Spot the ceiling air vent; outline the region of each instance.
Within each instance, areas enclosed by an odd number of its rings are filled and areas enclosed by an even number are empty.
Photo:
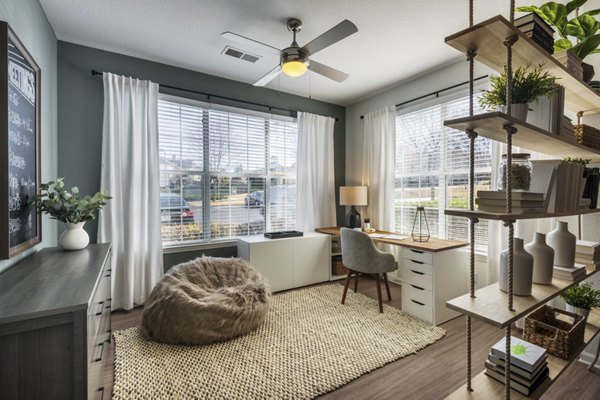
[[[255,55],[248,53],[242,51],[228,46],[227,46],[223,49],[222,54],[223,54],[247,61],[253,63],[254,63],[260,59],[260,56]]]

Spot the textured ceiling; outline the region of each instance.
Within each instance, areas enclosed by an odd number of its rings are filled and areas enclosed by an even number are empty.
[[[288,17],[299,17],[305,26],[298,36],[299,45],[303,45],[344,19],[348,19],[358,26],[357,33],[314,55],[315,60],[348,73],[350,77],[341,84],[315,74],[307,74],[299,78],[281,77],[272,81],[267,87],[343,105],[348,105],[409,78],[461,58],[460,54],[444,44],[443,37],[468,26],[468,0],[184,0],[40,0],[58,39],[164,63],[247,83],[255,82],[278,63],[278,57],[225,40],[219,35],[226,30],[281,48],[287,47],[292,40],[285,24]],[[475,0],[475,22],[480,21],[497,14],[508,14],[509,0]],[[262,56],[255,64],[221,54],[226,44]],[[535,0],[517,1],[517,5],[543,3]],[[600,1],[591,0],[590,5]]]

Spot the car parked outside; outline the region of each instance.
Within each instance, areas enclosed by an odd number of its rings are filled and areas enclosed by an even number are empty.
[[[191,224],[195,222],[193,212],[186,201],[178,195],[169,193],[160,193],[161,215],[161,222],[169,224]]]
[[[264,191],[256,191],[249,193],[245,198],[245,205],[251,207],[259,207],[264,205]]]

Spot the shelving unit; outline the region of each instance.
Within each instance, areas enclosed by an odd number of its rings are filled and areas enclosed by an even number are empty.
[[[473,65],[475,60],[499,72],[507,65],[507,76],[512,76],[513,68],[528,64],[544,64],[544,68],[559,79],[559,83],[565,88],[565,107],[573,111],[582,112],[595,110],[600,111],[600,96],[588,85],[574,76],[548,53],[513,25],[515,1],[510,0],[510,21],[502,16],[496,16],[473,26],[473,0],[469,0],[469,28],[447,37],[444,42],[467,55],[469,63],[470,87],[470,116],[446,121],[445,126],[465,131],[470,139],[469,210],[447,209],[444,214],[468,218],[471,250],[470,267],[470,293],[448,301],[445,306],[466,315],[467,357],[467,383],[448,398],[457,399],[527,398],[509,388],[510,368],[506,369],[504,384],[481,373],[472,379],[471,358],[471,319],[476,318],[504,330],[506,342],[506,364],[510,366],[510,342],[512,323],[528,314],[577,283],[554,279],[551,285],[533,285],[532,296],[514,296],[512,292],[514,250],[512,245],[514,236],[514,224],[517,220],[526,219],[559,217],[594,213],[600,210],[583,210],[555,213],[521,214],[511,213],[511,194],[512,168],[506,168],[507,196],[507,213],[494,213],[474,210],[474,151],[476,138],[480,135],[507,144],[508,163],[511,163],[512,146],[516,146],[559,157],[570,156],[600,161],[600,151],[572,142],[532,125],[500,112],[473,115]],[[475,291],[474,269],[475,265],[474,252],[475,246],[474,225],[481,219],[486,219],[503,221],[508,230],[508,293],[501,292],[497,283]],[[539,398],[581,351],[572,353],[570,360],[562,360],[552,356],[547,357],[551,376],[528,398]],[[600,331],[600,311],[595,311],[590,316],[586,324],[585,343],[589,342]],[[511,108],[512,90],[511,80],[507,79],[507,103]],[[586,278],[598,272],[589,270]]]

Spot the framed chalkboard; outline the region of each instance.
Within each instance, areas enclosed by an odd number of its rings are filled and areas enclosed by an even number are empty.
[[[41,220],[35,209],[31,204],[32,196],[37,193],[39,187],[40,171],[40,86],[41,72],[39,67],[7,23],[0,21],[0,199],[0,259],[7,259],[41,242]]]

